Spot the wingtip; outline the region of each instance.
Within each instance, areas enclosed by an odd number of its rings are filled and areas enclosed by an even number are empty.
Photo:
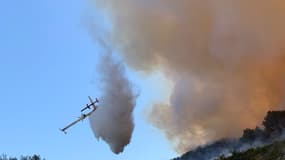
[[[67,134],[67,132],[62,129],[59,128],[59,130],[63,132],[65,134]]]

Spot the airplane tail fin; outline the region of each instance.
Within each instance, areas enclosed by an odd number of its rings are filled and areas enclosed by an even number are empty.
[[[96,107],[96,105],[94,105],[100,101],[96,98],[95,102],[89,95],[88,97],[90,101],[90,102],[95,109]]]
[[[95,103],[91,97],[89,95],[88,97],[89,99],[91,104],[94,103]]]

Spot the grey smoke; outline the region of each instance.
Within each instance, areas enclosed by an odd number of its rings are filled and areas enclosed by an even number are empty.
[[[124,67],[122,63],[115,61],[112,55],[111,48],[107,47],[102,43],[103,48],[105,49],[107,53],[101,55],[102,57],[99,62],[97,72],[100,73],[100,89],[103,93],[99,100],[100,101],[98,109],[93,113],[89,119],[90,120],[90,124],[96,138],[101,139],[108,143],[112,151],[117,154],[124,151],[124,147],[130,143],[131,138],[134,127],[133,116],[132,114],[134,109],[136,100],[136,96],[132,90],[132,86],[126,76]]]
[[[174,85],[170,99],[170,104],[156,104],[150,112],[149,119],[152,124],[162,130],[178,152],[185,152],[202,144],[206,144],[224,137],[239,137],[243,128],[251,128],[258,124],[266,112],[271,109],[281,108],[284,103],[285,91],[285,20],[285,2],[281,0],[177,0],[95,0],[96,8],[106,15],[112,23],[109,42],[118,50],[128,65],[138,70],[149,71],[158,69],[166,73],[168,78]]]

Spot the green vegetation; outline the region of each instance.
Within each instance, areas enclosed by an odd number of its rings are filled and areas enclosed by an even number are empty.
[[[0,156],[0,160],[46,160],[44,158],[42,159],[39,155],[27,156],[21,156],[19,159],[15,157],[8,157],[7,155],[3,154]]]
[[[216,160],[285,160],[285,141],[281,142],[276,142],[270,145],[265,146],[263,147],[253,148],[248,150],[244,152],[234,152],[233,151],[232,156],[226,158],[225,156],[222,156]]]

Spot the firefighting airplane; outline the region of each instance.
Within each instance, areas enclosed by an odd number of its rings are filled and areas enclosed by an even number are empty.
[[[90,104],[86,104],[86,107],[81,110],[81,112],[86,111],[84,110],[88,109],[90,110],[92,106],[92,110],[89,112],[85,114],[83,112],[81,115],[78,119],[70,124],[64,128],[60,129],[60,130],[66,134],[67,133],[66,130],[80,121],[82,121],[87,117],[91,115],[97,108],[96,103],[99,103],[99,101],[96,97],[96,99],[94,102],[90,96],[88,96],[89,100],[90,100]]]

